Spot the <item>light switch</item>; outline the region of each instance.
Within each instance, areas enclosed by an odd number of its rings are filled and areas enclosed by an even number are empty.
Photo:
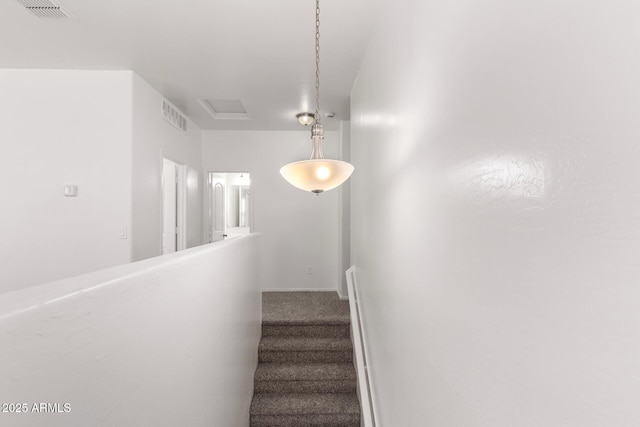
[[[65,197],[77,197],[78,191],[78,186],[76,185],[66,185],[64,188],[64,193]]]

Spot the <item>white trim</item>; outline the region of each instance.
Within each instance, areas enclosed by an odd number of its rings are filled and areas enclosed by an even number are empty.
[[[355,360],[358,381],[357,386],[358,395],[361,406],[361,426],[366,427],[376,427],[377,413],[371,380],[369,373],[369,359],[368,355],[365,328],[361,321],[361,314],[356,281],[356,266],[351,266],[346,272],[347,286],[349,297],[351,321]]]
[[[187,194],[188,190],[187,185],[187,166],[174,160],[170,157],[165,156],[165,152],[161,152],[160,174],[161,186],[161,190],[160,207],[161,211],[160,224],[160,254],[164,255],[164,207],[164,161],[166,160],[172,163],[175,169],[176,195],[176,252],[187,249]]]
[[[250,170],[229,170],[225,171],[209,170],[205,172],[206,180],[204,191],[205,193],[203,201],[204,216],[203,220],[206,225],[203,230],[205,242],[211,243],[212,233],[212,191],[215,180],[212,175],[224,175],[225,187],[226,192],[226,175],[231,174],[246,174],[251,175]],[[255,191],[253,183],[251,181],[249,185],[250,194],[248,210],[249,210],[249,234],[254,232],[254,210]],[[224,224],[224,230],[223,234],[227,234],[226,227],[226,218]]]
[[[341,301],[342,300],[349,300],[349,297],[347,293],[347,295],[343,295],[341,292],[341,288],[339,287],[337,290],[338,295]]]
[[[176,196],[177,200],[177,237],[176,235],[177,243],[177,250],[180,251],[187,248],[187,220],[186,222],[187,214],[187,182],[186,178],[187,170],[186,172],[187,165],[176,163],[176,174],[177,192]]]
[[[266,288],[261,290],[263,291],[261,292],[307,292],[305,291],[314,292],[336,292],[336,289],[328,288]]]

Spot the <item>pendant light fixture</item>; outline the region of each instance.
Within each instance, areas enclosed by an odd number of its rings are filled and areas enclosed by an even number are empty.
[[[307,126],[312,124],[313,123],[315,119],[315,115],[311,113],[307,112],[303,112],[298,114],[297,113],[296,117],[301,125]]]
[[[281,174],[290,184],[300,189],[318,194],[338,187],[350,177],[354,170],[354,166],[347,162],[337,160],[325,159],[322,150],[322,142],[324,138],[324,130],[320,120],[320,104],[319,57],[320,47],[319,43],[320,37],[319,29],[320,25],[320,15],[319,0],[316,0],[316,23],[315,46],[315,56],[316,74],[315,78],[316,102],[314,120],[311,128],[312,150],[310,159],[287,164],[279,170]]]

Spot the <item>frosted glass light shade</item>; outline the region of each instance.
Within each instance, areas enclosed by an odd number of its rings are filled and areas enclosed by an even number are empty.
[[[311,125],[315,120],[315,116],[312,114],[307,112],[303,112],[296,115],[297,119],[298,119],[299,123],[305,126]]]
[[[319,159],[317,160],[308,160],[291,163],[284,166],[280,169],[281,175],[292,185],[302,190],[318,193],[330,190],[339,186],[343,183],[350,177],[354,170],[354,166],[347,162],[337,160]]]

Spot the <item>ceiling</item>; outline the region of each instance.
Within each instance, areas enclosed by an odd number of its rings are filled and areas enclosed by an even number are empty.
[[[254,130],[302,130],[294,115],[302,111],[314,111],[314,61],[315,5],[313,0],[124,0],[65,0],[58,2],[75,17],[71,20],[42,19],[29,12],[16,0],[0,0],[0,68],[88,69],[133,70],[166,97],[203,129]],[[321,5],[321,113],[334,112],[335,118],[323,118],[326,129],[337,129],[340,120],[349,119],[349,95],[369,37],[371,17],[369,0],[322,0]],[[215,119],[199,104],[198,99],[240,100],[249,116],[249,120],[231,120]]]

